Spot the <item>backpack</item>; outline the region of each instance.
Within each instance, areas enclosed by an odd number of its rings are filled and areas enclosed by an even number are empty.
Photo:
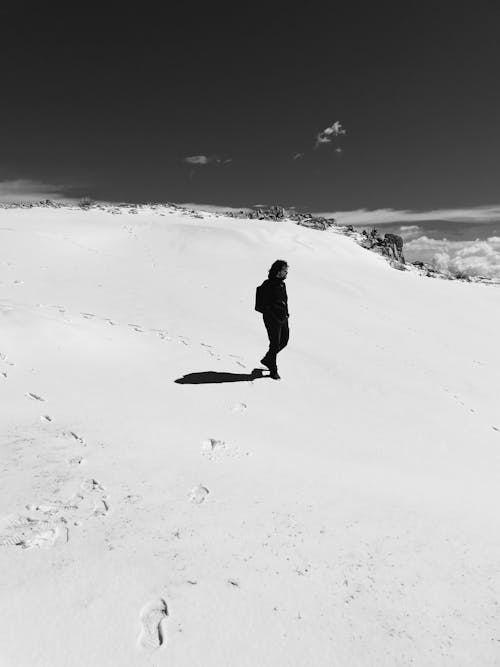
[[[255,305],[255,309],[257,312],[264,313],[265,308],[266,304],[266,299],[264,283],[256,287]]]

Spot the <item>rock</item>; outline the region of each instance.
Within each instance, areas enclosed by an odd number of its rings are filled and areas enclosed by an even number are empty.
[[[401,236],[395,234],[389,233],[385,233],[383,241],[384,245],[387,249],[388,255],[392,257],[403,264],[405,264],[405,261],[403,253],[403,240]]]
[[[260,206],[255,210],[248,213],[240,210],[238,213],[230,212],[226,215],[232,217],[263,220],[278,221],[286,219],[295,222],[299,225],[320,230],[325,230],[334,225],[336,221],[332,218],[327,218],[320,216],[315,216],[310,213],[304,213],[293,210],[288,210],[280,205],[274,205],[269,207]]]

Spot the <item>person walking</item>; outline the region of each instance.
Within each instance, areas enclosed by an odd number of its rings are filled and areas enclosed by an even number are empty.
[[[263,319],[269,339],[269,349],[260,362],[270,370],[270,378],[277,380],[281,379],[277,368],[277,355],[289,342],[288,305],[288,300],[285,282],[288,272],[288,263],[283,260],[276,260],[269,270],[268,279],[264,281],[259,289],[261,298],[259,311],[263,313]]]

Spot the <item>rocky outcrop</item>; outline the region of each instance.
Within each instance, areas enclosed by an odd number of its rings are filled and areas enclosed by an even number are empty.
[[[248,218],[253,219],[265,220],[278,221],[284,219],[286,216],[287,218],[285,209],[280,206],[277,205],[264,208],[259,207],[257,210],[250,211],[247,215]]]
[[[394,234],[386,233],[383,238],[379,236],[376,229],[372,229],[369,234],[365,229],[362,233],[361,245],[366,248],[376,251],[394,261],[403,265],[405,264],[405,260],[403,252],[403,240],[401,236]]]
[[[405,261],[403,253],[403,240],[401,236],[394,234],[390,233],[386,233],[384,236],[383,244],[387,251],[395,260],[405,264]]]
[[[285,219],[293,221],[300,225],[311,228],[325,230],[336,224],[334,218],[325,218],[321,216],[315,216],[311,213],[299,212],[293,209],[287,209],[278,205],[274,205],[269,207],[259,207],[248,212],[242,211],[238,213],[231,212],[227,214],[231,217],[273,221],[277,222]]]
[[[298,216],[289,218],[295,220],[299,225],[307,227],[316,229],[325,230],[336,225],[334,218],[327,218],[309,215],[295,214]]]
[[[0,208],[8,209],[15,208],[40,208],[38,207],[47,208],[64,208],[68,207],[68,202],[61,202],[54,200],[46,199],[48,200],[44,200],[33,202],[29,201],[23,202],[4,202],[0,203]]]

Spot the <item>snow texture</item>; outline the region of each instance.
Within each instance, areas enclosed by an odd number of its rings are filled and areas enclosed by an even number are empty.
[[[500,664],[500,551],[498,511],[500,468],[500,413],[498,403],[500,289],[494,286],[429,280],[412,271],[402,272],[333,229],[322,233],[287,222],[248,221],[166,207],[106,210],[38,207],[2,210],[0,272],[0,624],[1,667],[54,667],[172,665],[179,667],[383,667],[404,665],[493,667]],[[261,317],[252,309],[255,290],[276,258],[289,261],[290,344],[279,356],[280,383],[269,379],[259,362],[268,345]]]

